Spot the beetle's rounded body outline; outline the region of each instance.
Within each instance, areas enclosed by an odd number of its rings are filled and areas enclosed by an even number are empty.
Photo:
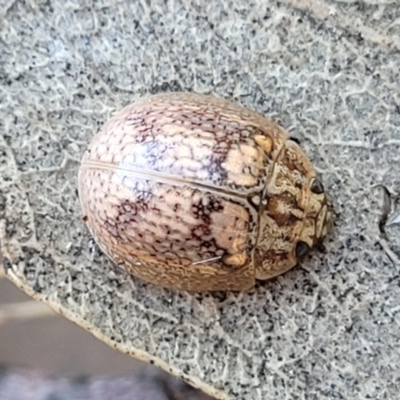
[[[104,252],[115,262],[122,265],[137,277],[168,288],[193,291],[242,290],[253,286],[256,279],[265,280],[281,274],[293,267],[297,260],[326,236],[332,211],[313,166],[300,148],[280,126],[260,115],[241,106],[219,98],[191,93],[164,93],[145,98],[125,108],[109,120],[94,138],[84,155],[79,173],[79,193],[83,212],[90,231]]]

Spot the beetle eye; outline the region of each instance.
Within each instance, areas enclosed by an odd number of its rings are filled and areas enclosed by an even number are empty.
[[[312,182],[310,188],[312,192],[316,194],[320,194],[324,193],[324,187],[321,181],[317,178],[315,178]]]
[[[310,251],[310,246],[306,243],[302,241],[299,241],[296,246],[296,257],[299,259],[301,259],[305,257]]]
[[[300,140],[298,138],[290,136],[289,139],[290,140],[294,142],[299,145],[300,145]]]

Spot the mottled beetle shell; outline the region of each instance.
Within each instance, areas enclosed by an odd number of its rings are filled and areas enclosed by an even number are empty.
[[[94,138],[83,158],[79,175],[79,193],[85,221],[102,250],[115,262],[123,266],[135,276],[162,286],[182,290],[198,291],[221,290],[241,290],[251,287],[257,279],[263,280],[279,275],[296,265],[298,259],[327,234],[331,210],[313,167],[303,152],[281,127],[244,107],[214,97],[185,93],[170,93],[152,96],[127,107],[108,121]]]

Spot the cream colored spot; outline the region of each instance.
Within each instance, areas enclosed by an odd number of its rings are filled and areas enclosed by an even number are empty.
[[[256,195],[252,197],[251,200],[254,203],[252,204],[259,205],[261,201],[261,199],[259,195],[258,195]]]
[[[230,202],[224,202],[224,208],[222,212],[215,212],[211,214],[212,223],[211,225],[211,229],[216,240],[218,247],[225,249],[231,254],[235,254],[239,252],[242,252],[245,247],[248,240],[248,227],[249,215],[243,207]]]
[[[258,149],[246,144],[240,144],[238,148],[232,148],[227,155],[226,161],[222,165],[228,174],[228,182],[238,185],[249,186],[253,186],[257,184],[257,180],[263,167],[263,159]]]
[[[243,265],[244,265],[247,260],[247,256],[246,251],[243,251],[243,252],[225,257],[223,258],[224,263],[232,266],[239,267]]]
[[[271,152],[273,147],[273,143],[272,138],[261,135],[256,135],[254,139],[255,139],[256,143],[263,149],[265,153],[269,155]]]

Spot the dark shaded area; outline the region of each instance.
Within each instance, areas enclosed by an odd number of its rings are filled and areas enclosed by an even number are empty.
[[[75,379],[69,379],[61,377],[51,377],[34,370],[24,369],[10,369],[0,366],[0,400],[60,400],[64,399],[87,400],[212,400],[212,398],[189,386],[185,383],[153,367],[148,367],[133,376],[116,377],[112,378],[102,377],[89,378],[82,376]]]

